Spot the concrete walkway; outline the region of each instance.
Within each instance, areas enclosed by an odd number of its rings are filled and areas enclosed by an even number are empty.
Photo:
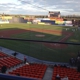
[[[50,67],[48,67],[43,78],[43,80],[52,80],[53,69]]]

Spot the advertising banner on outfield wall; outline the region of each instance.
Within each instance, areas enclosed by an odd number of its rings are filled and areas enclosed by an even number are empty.
[[[0,21],[0,24],[9,24],[9,21]]]
[[[51,20],[48,18],[44,18],[41,20]]]
[[[38,24],[46,25],[45,24],[44,22],[38,22]]]
[[[72,21],[65,21],[65,26],[73,26],[72,23]]]
[[[65,24],[65,26],[74,26],[71,24]]]
[[[33,20],[33,23],[37,23],[42,21],[41,20]]]
[[[65,21],[66,24],[72,24],[72,21]]]
[[[54,23],[59,24],[65,24],[65,22],[63,21],[57,21]]]

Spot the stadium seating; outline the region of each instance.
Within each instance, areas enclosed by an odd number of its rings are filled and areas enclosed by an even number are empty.
[[[22,76],[32,78],[42,79],[45,73],[47,66],[42,64],[38,64],[34,63],[36,64],[31,64],[27,65],[27,64],[21,67],[16,69],[16,70],[11,71],[13,72],[9,72],[9,74],[16,75],[16,74],[20,74],[20,76]]]
[[[21,63],[21,61],[13,57],[8,57],[0,59],[0,64],[6,65],[8,68],[15,66]]]
[[[61,78],[65,77],[67,75],[69,79],[70,80],[80,80],[79,77],[80,79],[80,73],[76,71],[78,70],[71,68],[59,67],[54,67],[53,73],[52,80],[55,80],[56,75],[59,74]]]
[[[7,54],[5,54],[2,52],[0,52],[0,57],[7,57]]]
[[[46,71],[47,67],[47,65],[43,64],[33,63],[31,64],[24,64],[23,66],[16,68],[14,68],[16,69],[11,71],[11,73],[9,70],[8,74],[13,75],[18,75],[18,74],[23,77],[28,78],[38,79],[42,80]],[[52,76],[52,80],[57,80],[55,78],[58,73],[62,79],[64,77],[67,75],[69,79],[70,80],[80,80],[80,73],[78,72],[77,71],[77,70],[73,68],[70,68],[58,66],[56,67],[54,67]],[[22,63],[23,62],[15,57],[10,56],[2,52],[0,52],[0,70],[2,66],[5,65],[9,68],[13,67]]]
[[[21,63],[22,63],[22,61],[14,57],[8,55],[2,52],[0,52],[0,70],[1,68],[1,67],[5,65],[6,66],[8,67],[6,68],[10,68],[15,66]]]
[[[24,64],[23,66],[16,68],[14,68],[16,69],[11,71],[11,73],[9,70],[8,74],[13,75],[18,75],[18,74],[23,77],[28,78],[38,79],[42,80],[46,71],[47,67],[47,65],[43,64],[33,63],[31,64]],[[69,79],[70,80],[80,80],[80,73],[78,72],[77,71],[77,70],[73,68],[70,68],[58,66],[56,67],[54,67],[52,76],[52,80],[57,80],[55,78],[58,73],[62,79],[64,77],[67,75]],[[22,63],[23,62],[15,57],[13,57],[3,53],[4,52],[0,52],[0,70],[2,66],[5,65],[9,68],[13,67]]]

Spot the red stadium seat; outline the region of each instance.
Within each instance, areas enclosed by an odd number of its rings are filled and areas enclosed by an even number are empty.
[[[31,65],[25,65],[17,69],[12,71],[12,73],[16,73],[15,74],[18,72],[19,72],[21,76],[29,77],[34,78],[42,79],[45,73],[47,66],[42,64],[35,64]],[[9,74],[10,74],[10,73],[9,72]]]
[[[65,75],[67,75],[69,79],[70,80],[78,80],[78,79],[80,75],[80,73],[78,73],[76,69],[68,68],[58,67],[54,67],[53,73],[52,80],[55,80],[56,75],[59,74],[61,78],[65,77]],[[74,74],[73,75],[73,73],[74,73]]]

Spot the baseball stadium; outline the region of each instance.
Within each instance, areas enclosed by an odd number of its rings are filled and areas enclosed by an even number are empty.
[[[62,16],[60,11],[49,11],[47,15],[11,15],[1,14],[0,17],[0,79],[3,80],[44,80],[80,80],[80,16]],[[66,76],[69,79],[62,79]],[[58,74],[58,78],[57,76]]]

